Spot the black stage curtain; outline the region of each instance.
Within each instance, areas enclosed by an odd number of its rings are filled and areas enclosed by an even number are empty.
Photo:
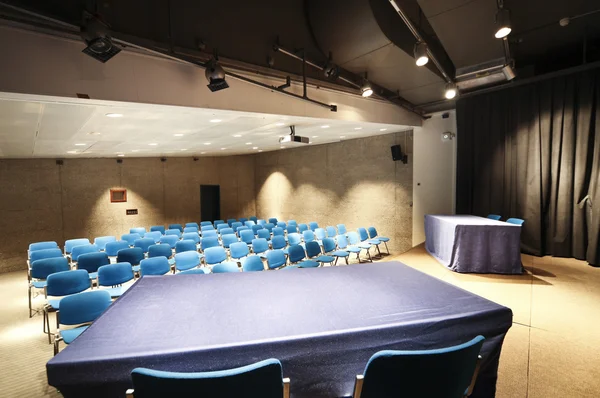
[[[457,102],[457,213],[485,216],[490,213],[501,214],[503,218],[517,217],[525,220],[522,235],[522,250],[532,254],[586,259],[591,265],[600,265],[600,68],[585,71],[461,99]]]

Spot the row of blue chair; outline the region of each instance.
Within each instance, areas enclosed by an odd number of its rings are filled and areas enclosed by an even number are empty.
[[[505,221],[508,223],[509,223],[522,226],[524,224],[525,220],[518,218],[509,218]],[[489,219],[500,221],[502,217],[501,215],[493,214],[488,214],[487,217]]]

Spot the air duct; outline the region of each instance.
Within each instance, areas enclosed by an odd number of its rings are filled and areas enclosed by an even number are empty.
[[[510,63],[506,63],[504,58],[499,58],[488,62],[467,67],[457,69],[456,83],[461,91],[471,91],[476,89],[493,85],[509,81],[516,77],[516,73],[513,67]]]

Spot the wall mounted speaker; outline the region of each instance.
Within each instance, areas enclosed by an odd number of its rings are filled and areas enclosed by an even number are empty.
[[[408,159],[407,155],[402,152],[401,147],[400,145],[393,145],[392,147],[391,145],[392,159],[395,161],[401,161],[405,164],[407,163]]]

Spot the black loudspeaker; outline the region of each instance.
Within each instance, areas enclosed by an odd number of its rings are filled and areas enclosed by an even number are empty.
[[[407,155],[403,153],[402,154],[401,146],[399,145],[395,145],[391,146],[392,159],[395,161],[402,161],[405,165],[407,162]]]

